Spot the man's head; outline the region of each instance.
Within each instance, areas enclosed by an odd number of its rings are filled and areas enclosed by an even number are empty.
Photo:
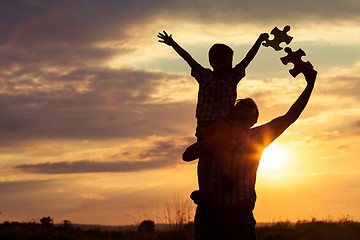
[[[241,99],[237,100],[235,105],[231,113],[230,114],[230,121],[234,123],[235,124],[239,124],[245,127],[245,128],[249,128],[255,124],[257,122],[259,114],[258,108],[255,102],[250,98],[244,98],[246,99]]]
[[[209,51],[209,60],[210,64],[214,70],[218,72],[223,73],[229,72],[232,68],[232,63],[234,51],[228,46],[224,44],[217,43],[212,46]]]

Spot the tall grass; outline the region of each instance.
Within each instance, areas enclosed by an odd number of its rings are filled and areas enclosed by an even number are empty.
[[[168,202],[165,202],[164,211],[165,223],[169,226],[170,226],[181,229],[183,226],[193,221],[195,209],[195,206],[192,201],[188,200],[182,200],[177,194],[174,198],[172,203]]]
[[[140,206],[138,210],[138,216],[136,221],[135,219],[135,224],[140,224],[141,221],[146,220],[152,220],[158,224],[164,226],[168,230],[172,230],[176,228],[180,228],[185,225],[193,221],[195,212],[196,206],[191,200],[185,200],[178,196],[180,195],[175,195],[171,201],[165,201],[161,207],[156,206],[151,203],[146,206]]]

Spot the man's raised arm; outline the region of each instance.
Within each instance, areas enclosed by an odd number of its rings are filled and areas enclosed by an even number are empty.
[[[171,34],[169,36],[164,30],[163,33],[158,33],[157,37],[161,39],[159,42],[164,43],[167,45],[171,46],[189,65],[192,69],[193,68],[198,64],[192,57],[189,53],[174,41]]]
[[[280,135],[293,123],[297,120],[307,104],[313,89],[317,74],[317,71],[311,68],[304,68],[303,73],[307,82],[307,86],[302,93],[295,102],[290,108],[286,114],[273,120],[266,125],[270,128],[271,135],[271,139],[268,140],[272,141]]]
[[[316,78],[317,73],[318,72],[311,68],[304,68],[303,73],[307,82],[307,85],[305,89],[296,101],[291,107],[285,115],[283,116],[286,122],[290,125],[297,120],[300,115],[306,106],[307,104],[313,89]]]

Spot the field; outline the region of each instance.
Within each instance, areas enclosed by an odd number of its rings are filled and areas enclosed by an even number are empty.
[[[193,223],[168,225],[162,226],[157,226],[152,220],[143,221],[140,225],[123,228],[111,228],[89,227],[85,228],[78,225],[74,225],[69,222],[64,222],[64,224],[54,225],[49,218],[43,218],[46,220],[39,223],[32,222],[30,223],[6,222],[0,224],[0,239],[3,240],[116,240],[193,240]],[[360,222],[348,220],[332,221],[321,221],[314,219],[310,221],[286,222],[280,222],[268,224],[258,224],[257,229],[257,240],[326,240],[360,240]]]

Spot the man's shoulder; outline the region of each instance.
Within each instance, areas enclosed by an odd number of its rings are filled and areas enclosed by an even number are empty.
[[[283,126],[283,122],[281,118],[281,117],[274,119],[271,121],[261,125],[254,127],[249,130],[249,134],[255,139],[258,141],[268,145],[278,137],[279,137],[284,130]]]
[[[265,137],[267,131],[268,132],[270,128],[269,122],[255,127],[250,128],[247,132],[247,135],[252,138],[260,140]]]

